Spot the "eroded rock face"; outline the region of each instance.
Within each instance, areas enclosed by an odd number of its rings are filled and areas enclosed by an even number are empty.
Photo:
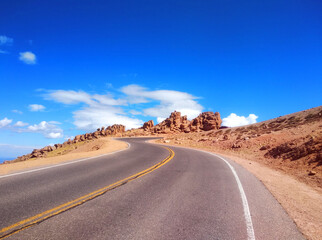
[[[120,124],[115,124],[111,126],[108,126],[105,130],[106,135],[114,135],[121,134],[125,132],[125,126]]]
[[[143,129],[145,130],[149,130],[154,127],[154,123],[153,120],[149,120],[149,121],[144,123],[143,125]]]
[[[202,113],[196,118],[191,121],[187,120],[187,116],[181,116],[181,112],[173,111],[169,117],[162,122],[152,128],[151,129],[151,133],[160,134],[174,133],[183,132],[187,133],[191,132],[206,131],[219,129],[221,125],[222,121],[218,112],[215,113],[211,112],[206,112]]]
[[[166,119],[154,127],[153,130],[154,133],[159,133],[164,134],[169,133],[182,132],[188,127],[190,122],[187,120],[187,116],[181,116],[181,113],[176,111],[173,111],[170,116]]]
[[[210,112],[203,112],[196,118],[192,120],[191,125],[191,130],[195,131],[204,130],[202,131],[216,130],[220,128],[222,121],[219,113],[217,111],[216,113]]]

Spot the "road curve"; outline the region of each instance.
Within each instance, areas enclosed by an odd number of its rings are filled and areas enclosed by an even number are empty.
[[[172,160],[169,159],[154,171],[84,203],[8,236],[4,239],[237,239],[304,239],[293,222],[274,198],[258,179],[234,162],[200,151],[175,147],[169,147],[176,153]],[[0,229],[2,229],[76,199],[147,169],[169,158],[169,151],[161,146],[147,143],[145,138],[122,139],[130,144],[131,148],[125,151],[76,163],[8,177],[0,178]],[[245,207],[249,209],[249,220],[245,211]],[[249,225],[251,219],[251,230]]]

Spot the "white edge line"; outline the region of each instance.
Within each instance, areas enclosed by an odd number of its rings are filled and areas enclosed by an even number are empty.
[[[124,143],[127,143],[128,147],[125,149],[120,150],[104,154],[103,154],[96,156],[85,158],[80,159],[73,161],[63,163],[50,166],[41,168],[33,169],[34,170],[29,170],[21,172],[9,174],[1,176],[0,175],[0,179],[3,178],[19,175],[27,173],[35,172],[47,169],[58,167],[62,166],[76,163],[86,161],[91,159],[100,157],[117,153],[123,151],[128,150],[131,146],[131,144],[127,142]]]
[[[241,182],[233,166],[225,159],[218,155],[213,153],[208,153],[215,156],[221,159],[228,165],[232,172],[234,176],[238,186],[243,205],[244,215],[247,228],[247,230],[248,240],[255,240],[255,235],[252,220],[248,203],[247,198],[245,193]],[[205,151],[204,151],[202,152],[207,152]]]
[[[228,166],[232,172],[237,183],[242,201],[244,213],[245,221],[247,229],[248,240],[255,240],[255,235],[252,220],[248,203],[246,195],[241,182],[239,178],[237,173],[232,165],[225,159],[217,154],[202,150],[192,148],[188,148],[180,146],[175,146],[163,144],[159,144],[168,146],[181,148],[198,151],[206,153],[217,157],[224,161]],[[157,144],[159,143],[155,143],[149,142],[151,144]]]

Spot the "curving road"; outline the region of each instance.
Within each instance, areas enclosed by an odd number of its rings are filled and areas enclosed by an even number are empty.
[[[258,179],[234,162],[205,152],[169,146],[170,150],[158,145],[146,143],[146,138],[119,139],[129,143],[131,147],[124,151],[87,160],[16,175],[0,176],[0,235],[7,239],[204,239],[304,239],[293,222],[280,205]]]

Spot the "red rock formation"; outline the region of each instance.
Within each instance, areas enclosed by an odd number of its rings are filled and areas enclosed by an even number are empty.
[[[149,120],[149,121],[144,123],[143,125],[143,129],[147,131],[154,127],[154,123],[153,120]]]
[[[192,120],[191,125],[191,130],[193,131],[197,131],[201,130],[206,131],[219,129],[221,125],[222,121],[218,112],[215,113],[211,112],[203,112],[196,118]]]
[[[172,112],[170,116],[162,122],[152,128],[151,129],[151,133],[161,134],[183,132],[188,133],[192,131],[207,131],[217,129],[219,129],[222,121],[218,112],[215,113],[211,112],[205,112],[201,114],[196,118],[191,121],[187,120],[187,116],[181,116],[181,112]]]
[[[125,132],[125,126],[123,125],[118,124],[114,124],[114,125],[107,127],[105,131],[106,135],[114,135],[121,134]]]
[[[166,119],[154,127],[153,130],[154,133],[161,133],[163,134],[168,133],[181,132],[185,130],[188,126],[189,125],[189,121],[187,120],[187,116],[181,116],[181,113],[176,111],[173,111],[170,116]]]

